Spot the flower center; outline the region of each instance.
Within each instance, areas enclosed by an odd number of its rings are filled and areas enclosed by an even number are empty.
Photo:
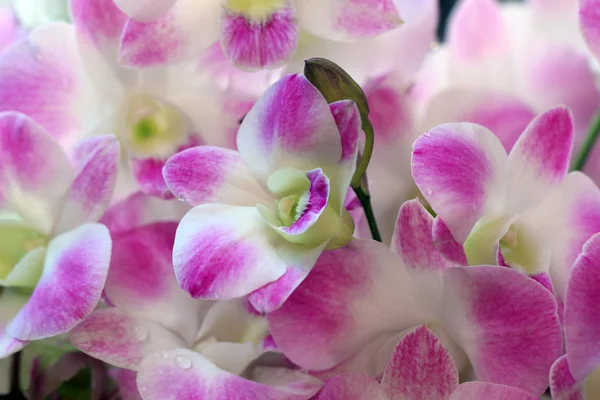
[[[299,195],[291,195],[284,197],[279,200],[275,201],[275,207],[277,216],[284,226],[288,227],[292,225],[300,218],[307,208],[309,195],[308,192],[304,192]]]
[[[173,106],[146,94],[137,94],[130,97],[127,106],[127,113],[125,119],[125,135],[124,139],[129,149],[134,155],[144,157],[160,157],[167,156],[173,153],[185,142],[187,134],[187,123],[179,111]]]
[[[242,14],[253,20],[265,20],[275,11],[284,7],[286,3],[285,0],[227,0],[226,5],[227,8],[236,13]]]

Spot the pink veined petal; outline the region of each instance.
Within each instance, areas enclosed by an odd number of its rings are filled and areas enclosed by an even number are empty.
[[[279,309],[267,315],[269,330],[280,349],[292,362],[308,370],[321,371],[331,368],[353,356],[374,338],[385,333],[401,331],[419,324],[427,315],[416,300],[410,275],[387,248],[379,242],[355,240],[345,247],[323,253],[308,276]]]
[[[173,270],[172,259],[172,250],[177,226],[177,222],[161,222],[140,227],[118,234],[113,234],[113,247],[110,267],[105,289],[105,293],[110,302],[120,309],[151,320],[177,333],[188,342],[192,342],[200,327],[204,315],[212,303],[193,299],[179,287]]]
[[[71,343],[86,354],[115,366],[134,370],[138,370],[140,362],[147,356],[159,351],[166,351],[182,347],[188,347],[186,343],[176,334],[156,323],[141,317],[137,317],[115,308],[96,310],[71,331],[69,335]]]
[[[72,20],[79,33],[83,35],[100,50],[108,49],[115,51],[118,47],[123,28],[127,20],[127,16],[119,9],[113,0],[69,0],[70,9]]]
[[[441,218],[436,217],[434,222],[432,231],[433,241],[436,248],[440,253],[458,266],[468,266],[468,261],[463,246],[456,241],[447,227]]]
[[[119,55],[120,61],[126,65],[138,67],[150,67],[176,63],[191,59],[199,54],[217,40],[218,35],[221,1],[217,0],[178,0],[165,14],[156,19],[146,22],[138,22],[131,19],[126,23],[123,33]]]
[[[224,6],[221,19],[221,42],[224,53],[234,65],[244,69],[253,70],[266,68],[273,69],[283,65],[292,55],[296,49],[298,38],[298,28],[296,22],[295,10],[291,4],[286,4],[273,12],[263,20],[257,22],[248,16],[231,11]]]
[[[54,229],[55,233],[65,232],[85,223],[96,222],[102,217],[112,198],[116,183],[120,153],[120,143],[114,135],[100,137],[97,141],[97,147],[88,156],[84,163],[80,168],[68,192],[66,200]]]
[[[311,33],[324,38],[339,41],[351,41],[363,38],[376,36],[398,27],[403,21],[393,0],[305,0],[296,4],[297,13],[300,27]]]
[[[9,208],[14,209],[31,224],[46,234],[50,233],[61,204],[73,178],[73,173],[70,161],[56,140],[50,136],[44,128],[25,115],[14,112],[2,112],[0,116],[0,194],[8,204]]]
[[[523,134],[518,140],[509,155],[509,167],[508,171],[510,179],[509,184],[508,209],[514,213],[519,213],[531,206],[548,194],[550,188],[557,186],[562,182],[568,170],[573,144],[573,119],[568,107],[559,107],[550,110],[540,115],[531,122]]]
[[[467,382],[458,386],[448,399],[449,400],[479,400],[483,399],[488,400],[537,400],[539,398],[523,390],[513,387],[487,382]]]
[[[600,319],[593,311],[600,292],[598,288],[600,281],[599,267],[600,263],[600,234],[596,234],[584,245],[583,252],[577,259],[572,267],[570,279],[567,288],[565,302],[565,341],[568,361],[571,372],[576,380],[582,380],[600,365],[600,347],[598,342],[600,337]]]
[[[166,184],[162,175],[162,170],[165,164],[165,160],[156,158],[139,158],[131,157],[131,168],[134,176],[141,190],[146,193],[165,199],[170,199],[174,197]]]
[[[441,125],[422,135],[413,145],[412,164],[413,177],[420,191],[436,213],[442,218],[456,240],[463,244],[476,222],[489,211],[501,209],[503,186],[506,178],[504,174],[507,160],[506,152],[497,137],[487,129],[478,125],[467,123],[453,123]]]
[[[271,197],[252,175],[249,169],[236,151],[212,146],[200,146],[185,150],[173,156],[168,160],[163,169],[163,175],[168,186],[177,198],[194,206],[207,203],[253,206],[257,204],[270,205],[272,201]]]
[[[373,400],[388,400],[393,399],[387,395],[379,383],[375,379],[364,373],[345,373],[336,376],[328,380],[321,391],[315,396],[314,400],[338,400],[342,399],[351,400],[362,400],[366,399]]]
[[[26,37],[5,51],[0,58],[0,72],[4,78],[0,81],[0,111],[18,111],[30,116],[43,126],[54,136],[64,141],[69,141],[80,135],[85,128],[87,113],[91,111],[93,97],[89,97],[89,85],[77,44],[77,35],[74,26],[63,23],[50,23],[34,30]]]
[[[329,106],[318,90],[303,75],[295,74],[285,77],[270,87],[255,104],[241,124],[237,139],[240,156],[258,180],[265,182],[271,173],[286,167],[307,170],[334,165],[339,162],[342,156],[342,146],[339,131]]]
[[[209,204],[195,207],[182,220],[178,228],[173,251],[173,262],[176,275],[180,286],[195,298],[210,299],[230,299],[244,296],[280,278],[286,271],[285,265],[277,253],[276,243],[283,239],[271,229],[255,207],[243,207]]]
[[[67,332],[84,319],[94,309],[98,302],[107,277],[111,250],[111,239],[107,228],[99,224],[86,224],[54,238],[48,246],[42,277],[33,292],[30,299],[8,326],[7,334],[22,340],[32,340],[44,338]]]
[[[458,384],[458,372],[450,355],[443,345],[433,332],[424,325],[405,335],[396,348],[381,380],[381,384],[391,400],[445,399],[449,396]]]
[[[585,400],[584,393],[584,389],[582,383],[575,380],[571,374],[568,362],[566,355],[557,359],[553,365],[550,374],[550,387],[552,399],[561,400]]]
[[[466,353],[474,369],[475,375],[481,380],[513,386],[541,395],[548,386],[548,376],[552,363],[560,356],[562,344],[561,331],[557,313],[557,306],[552,294],[545,288],[526,276],[515,270],[503,267],[479,266],[451,268],[446,271],[444,283],[444,326]]]
[[[119,7],[125,14],[134,19],[141,22],[153,20],[161,16],[169,10],[178,0],[113,0],[117,7]]]
[[[174,200],[165,200],[141,192],[137,192],[111,206],[106,212],[100,221],[107,226],[113,235],[122,232],[156,222],[175,222],[180,221],[190,208],[187,204]]]
[[[166,352],[167,358],[158,353],[149,356],[141,363],[137,379],[139,392],[144,400],[210,399],[237,399],[242,393],[244,400],[304,400],[314,393],[299,395],[251,381],[219,369],[207,359],[195,352],[182,349]]]
[[[588,45],[598,60],[600,60],[600,2],[597,0],[580,0],[579,21],[582,33]]]

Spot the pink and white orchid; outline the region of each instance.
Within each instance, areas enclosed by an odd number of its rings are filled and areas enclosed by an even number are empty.
[[[364,372],[376,377],[383,372],[397,342],[415,327],[425,323],[435,332],[450,353],[460,373],[468,372],[470,367],[478,380],[517,387],[539,396],[548,387],[548,373],[553,362],[560,356],[562,341],[556,303],[551,293],[538,283],[509,268],[490,266],[458,267],[435,248],[432,235],[434,220],[416,199],[404,204],[400,211],[392,248],[397,257],[379,243],[368,241],[353,241],[346,247],[323,253],[312,272],[281,307],[267,316],[270,331],[280,350],[294,363],[321,376],[327,376],[346,371]],[[461,258],[461,248],[453,243],[454,258]]]
[[[103,225],[96,223],[108,205],[115,186],[119,153],[119,144],[113,136],[100,136],[81,145],[73,162],[68,157],[55,140],[41,126],[22,114],[9,112],[0,114],[0,195],[4,200],[0,223],[0,356],[4,357],[21,349],[27,342],[66,333],[93,311],[100,298],[108,271],[111,249],[111,239],[108,229]]]
[[[204,49],[220,40],[224,52],[234,65],[247,69],[275,68],[286,62],[295,51],[302,34],[301,30],[336,41],[352,41],[362,38],[375,36],[393,29],[402,24],[401,13],[410,13],[420,3],[412,1],[372,0],[207,0],[199,2],[194,0],[161,0],[157,1],[115,0],[119,7],[131,17],[127,22],[120,46],[120,60],[128,65],[144,67],[180,62],[196,56]]]
[[[195,206],[180,222],[174,247],[174,265],[179,284],[194,297],[208,299],[231,299],[250,295],[249,300],[259,312],[268,312],[278,307],[307,275],[323,249],[342,246],[351,241],[354,227],[350,216],[344,207],[344,201],[356,163],[360,122],[358,110],[352,101],[341,101],[329,105],[319,91],[302,75],[289,75],[269,88],[244,119],[238,134],[238,152],[207,146],[190,149],[175,155],[165,164],[164,177],[175,196]]]
[[[335,376],[327,381],[323,389],[315,396],[314,400],[420,400],[424,399],[433,400],[534,400],[538,398],[522,390],[508,386],[486,382],[470,382],[458,384],[459,378],[457,369],[449,353],[433,332],[424,325],[406,334],[396,347],[389,362],[386,367],[380,383],[368,375],[359,373],[347,373]]]
[[[535,118],[520,137],[508,155],[499,139],[490,130],[476,124],[462,123],[440,125],[423,135],[414,143],[412,161],[413,176],[423,195],[457,241],[463,245],[469,264],[498,264],[510,266],[546,282],[551,278],[557,295],[563,299],[569,268],[581,250],[583,243],[600,230],[600,191],[589,178],[578,172],[567,174],[573,139],[573,121],[568,109],[560,107],[548,111]]]

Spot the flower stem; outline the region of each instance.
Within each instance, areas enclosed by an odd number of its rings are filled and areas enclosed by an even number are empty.
[[[379,230],[374,216],[372,207],[371,205],[370,196],[367,191],[365,191],[361,185],[357,187],[352,186],[353,189],[363,208],[371,233],[372,238],[376,241],[382,242]]]
[[[365,134],[365,143],[364,150],[361,157],[359,164],[352,178],[350,186],[351,185],[353,189],[360,188],[372,155],[373,154],[374,140],[374,133],[372,124],[368,118],[363,118],[362,127]]]
[[[585,140],[582,145],[580,151],[575,160],[572,166],[571,171],[581,171],[584,167],[595,144],[599,136],[600,132],[600,112],[598,112],[591,125],[586,136]]]

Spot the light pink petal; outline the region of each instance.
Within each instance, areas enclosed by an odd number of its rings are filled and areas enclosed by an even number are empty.
[[[116,308],[95,311],[69,333],[70,342],[84,353],[118,367],[138,370],[139,364],[145,357],[156,352],[170,350],[186,346],[185,342],[176,334],[156,323],[141,317],[137,317],[126,313]]]
[[[108,49],[115,51],[119,43],[123,28],[128,18],[117,6],[113,0],[69,0],[72,21],[80,34],[101,50]],[[112,53],[113,58],[116,53]]]
[[[277,253],[276,244],[282,238],[270,228],[255,207],[239,207],[211,204],[194,207],[182,220],[178,228],[173,251],[173,262],[179,285],[195,298],[212,299],[229,299],[244,296],[261,287],[280,278],[286,271],[285,265]]]
[[[467,382],[458,386],[456,389],[448,399],[449,400],[479,400],[483,399],[488,400],[537,400],[539,398],[523,390],[513,387],[487,382]]]
[[[19,212],[28,222],[46,234],[50,233],[51,229],[64,197],[73,179],[73,173],[70,160],[55,139],[51,137],[45,129],[30,118],[22,114],[13,112],[0,113],[0,194],[12,209]]]
[[[385,333],[400,331],[416,325],[425,318],[421,304],[415,303],[413,284],[406,270],[385,246],[378,242],[355,240],[345,247],[323,253],[306,279],[292,294],[282,307],[268,315],[269,329],[276,343],[291,361],[306,369],[320,371],[331,368],[355,354],[375,337]]]
[[[315,396],[315,400],[338,400],[342,399],[353,400],[362,400],[366,399],[373,400],[389,400],[394,398],[388,396],[378,382],[373,378],[366,374],[360,373],[344,373],[336,376],[328,380],[321,391]]]
[[[140,393],[144,400],[212,399],[276,400],[306,400],[312,393],[299,395],[251,381],[219,369],[207,359],[195,352],[182,349],[178,349],[164,353],[165,357],[158,352],[146,358],[141,364],[137,380]]]
[[[200,328],[201,320],[210,303],[192,299],[189,294],[178,286],[172,263],[172,251],[177,223],[173,222],[162,222],[139,227],[123,233],[113,235],[113,248],[110,267],[105,289],[105,294],[111,303],[122,310],[130,312],[158,323],[180,334],[185,340],[192,341]]]
[[[173,199],[169,200],[164,200],[141,192],[137,192],[118,202],[111,206],[104,215],[100,221],[110,229],[111,234],[127,231],[134,228],[157,222],[178,222],[189,211],[190,207],[186,204]]]
[[[469,264],[463,246],[456,241],[447,227],[441,218],[437,217],[436,218],[433,225],[433,232],[432,232],[434,244],[438,251],[451,261],[459,266],[465,266]]]
[[[54,232],[65,232],[85,223],[98,221],[102,217],[112,198],[116,183],[120,153],[120,144],[116,137],[111,135],[99,137],[94,150],[89,155],[79,170],[70,188],[60,216],[54,228]]]
[[[30,116],[43,126],[54,136],[62,140],[67,140],[81,135],[85,120],[84,112],[89,112],[88,83],[83,75],[85,72],[77,45],[77,36],[74,26],[62,23],[50,23],[32,31],[28,36],[5,51],[0,58],[0,72],[4,78],[0,81],[0,111],[18,111]]]
[[[563,356],[556,360],[552,367],[550,375],[550,386],[552,398],[556,400],[584,400],[584,389],[582,383],[575,380],[571,374],[568,363],[567,356]]]
[[[565,310],[565,340],[570,369],[575,379],[582,380],[600,365],[600,319],[595,311],[600,292],[599,288],[600,282],[600,234],[596,234],[585,244],[582,253],[575,262],[571,271],[571,276],[567,288]]]
[[[458,384],[458,372],[450,355],[438,338],[425,326],[421,326],[405,335],[396,348],[381,380],[381,385],[392,400],[446,399]]]
[[[206,0],[202,1],[190,0],[178,0],[165,14],[156,19],[146,22],[138,22],[131,19],[126,23],[123,33],[119,55],[121,62],[127,65],[138,67],[148,67],[176,63],[187,60],[199,55],[201,51],[207,48],[217,40],[218,34],[221,2],[217,0]]]
[[[23,349],[27,344],[29,342],[15,339],[5,334],[0,333],[0,357],[4,358],[16,353]]]
[[[165,160],[156,158],[139,158],[131,157],[131,164],[132,172],[141,190],[146,193],[165,199],[173,198],[173,196],[166,184],[162,174],[162,171],[165,164]]]
[[[97,306],[107,275],[111,250],[111,239],[107,228],[99,224],[86,224],[54,238],[48,246],[42,277],[33,292],[29,301],[7,327],[7,334],[22,340],[32,340],[44,338],[67,332],[84,319]]]
[[[309,396],[321,389],[323,385],[322,381],[314,377],[296,369],[292,369],[277,367],[257,366],[252,368],[250,375],[252,380],[274,388],[280,389],[293,394],[304,394]]]
[[[523,134],[518,140],[509,155],[510,196],[508,202],[509,211],[521,212],[541,198],[548,194],[549,189],[561,183],[568,170],[573,144],[573,119],[569,110],[565,107],[559,107],[550,110],[540,115],[532,121]]]
[[[387,32],[397,27],[402,23],[402,19],[396,6],[392,0],[305,0],[296,4],[299,23],[301,28],[321,37],[338,41],[351,41],[362,38],[371,37]]]
[[[265,181],[271,173],[286,167],[304,170],[309,170],[338,163],[342,156],[342,146],[337,125],[326,101],[317,89],[302,75],[297,74],[286,76],[269,88],[255,104],[242,123],[238,134],[237,143],[240,155],[257,179]]]
[[[580,0],[579,20],[582,33],[589,47],[599,61],[600,59],[600,15],[599,11],[600,7],[600,2],[597,0]]]
[[[507,158],[505,150],[499,140],[488,130],[478,125],[466,123],[452,123],[438,126],[420,137],[413,145],[412,164],[413,177],[422,194],[436,212],[443,220],[459,243],[464,243],[476,222],[492,208],[500,208],[493,203],[501,201],[499,192],[504,182],[504,170]]]
[[[249,169],[241,159],[237,151],[209,146],[199,146],[179,153],[170,158],[165,165],[163,173],[166,182],[170,189],[177,198],[194,206],[206,203],[212,203],[253,206],[257,204],[271,204],[270,196],[251,174]]]
[[[19,37],[20,33],[20,27],[16,16],[11,6],[5,5],[0,8],[0,52],[15,42]]]
[[[503,267],[480,266],[452,268],[446,270],[444,284],[444,322],[451,335],[463,349],[469,358],[478,379],[517,387],[530,392],[541,395],[548,386],[548,375],[552,364],[561,354],[562,338],[557,312],[557,306],[552,294],[538,283],[515,270]]]
[[[259,23],[246,15],[233,12],[224,7],[221,22],[221,41],[224,53],[231,60],[232,64],[241,68],[252,70],[267,68],[272,69],[280,66],[288,60],[296,49],[298,38],[298,28],[296,24],[295,11],[290,3],[273,12]]]
[[[159,17],[166,13],[172,5],[176,3],[177,0],[114,0],[114,3],[126,14],[132,18],[139,21],[150,21]]]

